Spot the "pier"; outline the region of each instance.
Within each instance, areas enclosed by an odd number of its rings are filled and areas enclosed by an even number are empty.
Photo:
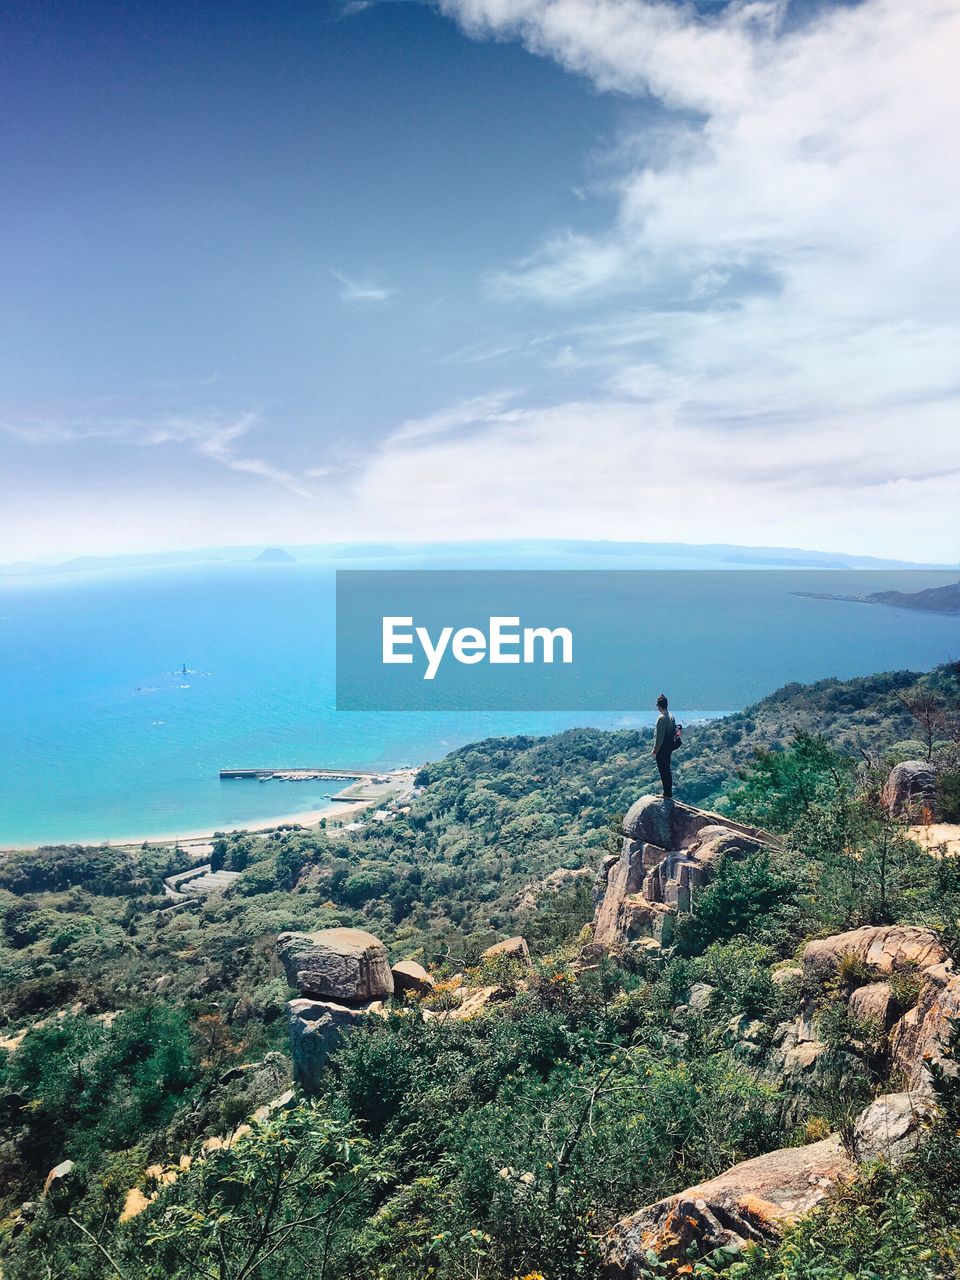
[[[220,769],[220,780],[245,780],[291,782],[324,781],[341,782],[346,784],[342,789],[329,797],[330,801],[352,803],[362,802],[379,803],[385,799],[412,792],[417,769],[410,767],[378,771],[343,768],[329,768],[288,767],[284,768],[260,768]]]
[[[381,776],[388,777],[389,773],[380,774],[367,770],[305,768],[258,768],[220,769],[219,774],[221,780],[232,779],[262,779],[278,778],[284,780],[308,780],[357,781]]]

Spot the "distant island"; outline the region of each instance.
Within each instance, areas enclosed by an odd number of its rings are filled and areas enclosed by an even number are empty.
[[[794,594],[810,598],[848,601],[871,604],[878,604],[921,611],[950,615],[960,614],[960,582],[938,587],[929,588],[910,593],[897,591],[883,591],[862,595],[839,595],[817,592],[797,592]]]
[[[295,562],[295,557],[286,550],[282,548],[273,547],[264,549],[261,553],[254,558],[255,562],[268,563],[278,563]]]

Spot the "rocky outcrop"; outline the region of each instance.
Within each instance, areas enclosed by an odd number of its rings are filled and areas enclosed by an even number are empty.
[[[694,911],[697,891],[709,882],[724,857],[742,857],[772,842],[767,834],[715,814],[647,795],[633,805],[624,819],[622,853],[604,858],[595,890],[594,945],[608,949],[649,936],[663,943],[669,942],[677,913]]]
[[[386,950],[382,942],[362,929],[336,928],[310,934],[290,932],[280,934],[277,940],[277,953],[282,963],[289,983],[303,996],[349,1003],[356,1003],[387,998],[393,994],[394,984]]]
[[[805,986],[811,989],[821,987],[840,970],[842,962],[855,961],[876,971],[878,975],[889,975],[907,968],[926,969],[947,960],[947,953],[931,930],[912,926],[895,925],[891,926],[868,926],[809,942],[804,949],[802,958]]]
[[[781,1093],[784,1123],[801,1122],[824,1090],[850,1097],[869,1096],[879,1078],[893,1087],[929,1093],[932,1063],[948,1064],[945,1053],[951,1027],[950,1018],[960,1011],[960,978],[955,976],[942,945],[931,930],[908,926],[869,926],[807,943],[802,956],[802,969],[790,963],[772,973],[773,981],[798,1001],[798,1013],[769,1031],[743,1017],[730,1021],[725,1038],[736,1059]],[[836,1012],[838,1002],[844,1006],[848,1021],[844,1040],[825,1030],[825,1010]]]
[[[400,961],[392,967],[393,982],[395,995],[400,996],[407,994],[422,996],[429,994],[434,988],[434,980],[422,965],[414,961]]]
[[[937,778],[935,766],[927,761],[911,760],[900,763],[893,768],[884,787],[883,800],[892,816],[930,820],[934,817],[936,806],[936,784]]]
[[[825,1001],[843,999],[854,1028],[862,1028],[877,1067],[911,1091],[929,1092],[933,1063],[954,1070],[946,1052],[954,1018],[960,1016],[960,980],[942,944],[930,929],[896,924],[892,926],[869,926],[809,942],[802,955],[804,1007],[798,1019],[777,1029],[777,1046],[767,1070],[789,1076],[798,1049],[808,1061],[808,1068],[827,1051],[816,1036],[818,1013]]]
[[[526,940],[521,936],[515,936],[492,945],[484,950],[481,956],[485,959],[489,959],[502,956],[520,961],[524,963],[529,963],[530,959],[529,949]]]
[[[717,1177],[641,1208],[615,1225],[605,1239],[605,1274],[609,1280],[635,1280],[649,1274],[649,1251],[662,1262],[687,1261],[691,1256],[702,1257],[719,1248],[738,1250],[752,1242],[775,1241],[787,1225],[816,1206],[856,1172],[857,1161],[882,1159],[896,1167],[914,1150],[933,1107],[929,1100],[902,1093],[881,1096],[865,1108],[854,1123],[852,1144],[856,1159],[846,1150],[838,1133],[806,1146],[780,1149],[735,1165]]]
[[[776,1239],[785,1224],[816,1206],[842,1181],[853,1176],[855,1165],[843,1147],[838,1134],[807,1146],[781,1149],[736,1165],[717,1177],[642,1208],[616,1224],[606,1238],[605,1275],[611,1280],[634,1280],[649,1273],[648,1252],[652,1251],[662,1261],[686,1260],[691,1250],[701,1257],[721,1247],[738,1248],[750,1242]]]
[[[287,1004],[288,1023],[294,1079],[308,1092],[317,1092],[320,1087],[322,1072],[330,1055],[339,1043],[343,1031],[360,1025],[369,1013],[382,1013],[383,1007],[380,1002],[369,1002],[365,1005],[349,1007],[332,1002],[307,999],[292,1000]]]
[[[853,1144],[858,1159],[865,1162],[881,1158],[895,1168],[915,1150],[925,1122],[933,1115],[935,1108],[930,1099],[910,1092],[880,1096],[860,1114],[854,1125]]]

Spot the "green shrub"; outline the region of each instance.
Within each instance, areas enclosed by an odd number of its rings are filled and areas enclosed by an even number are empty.
[[[942,772],[939,776],[937,783],[937,804],[939,813],[943,821],[951,823],[960,823],[960,770]]]
[[[694,905],[694,914],[682,917],[677,927],[676,944],[679,953],[686,955],[699,955],[713,942],[726,941],[741,935],[761,933],[772,915],[795,899],[796,887],[788,878],[773,869],[769,854],[763,852],[740,858],[724,857],[713,881],[697,895]]]

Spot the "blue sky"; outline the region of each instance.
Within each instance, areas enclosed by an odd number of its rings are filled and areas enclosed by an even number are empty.
[[[439,3],[105,4],[7,3],[0,15],[0,560],[230,543],[560,536],[782,544],[946,561],[958,560],[960,342],[958,88],[960,13],[945,0],[677,5],[636,0],[443,0]]]

